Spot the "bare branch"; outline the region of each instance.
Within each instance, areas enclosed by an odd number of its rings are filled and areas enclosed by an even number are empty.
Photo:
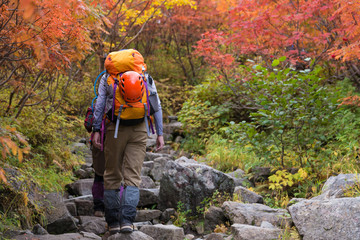
[[[140,33],[141,33],[147,24],[154,16],[158,9],[163,6],[166,1],[167,0],[164,0],[153,12],[151,16],[146,20],[140,29],[134,37],[133,37],[120,48],[124,48],[136,39]],[[144,8],[142,11],[143,11],[146,9]],[[125,38],[126,37],[122,38],[125,39]]]
[[[0,83],[0,88],[4,85],[10,80],[12,76],[19,67],[18,65],[17,67],[15,67],[8,77],[8,78],[1,82]]]

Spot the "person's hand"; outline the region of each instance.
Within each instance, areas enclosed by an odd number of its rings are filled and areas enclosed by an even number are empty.
[[[101,139],[100,132],[95,132],[93,138],[93,144],[96,148],[101,149]]]
[[[157,136],[156,144],[157,148],[156,146],[156,151],[157,151],[161,150],[164,146],[165,145],[163,136],[161,135],[159,136]]]

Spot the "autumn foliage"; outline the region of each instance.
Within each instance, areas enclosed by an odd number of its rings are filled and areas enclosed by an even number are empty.
[[[210,48],[214,48],[214,42],[210,39],[216,39],[220,37],[227,39],[216,46],[220,48],[227,48],[226,54],[230,53],[234,56],[247,55],[260,56],[265,60],[269,62],[278,57],[285,56],[290,60],[293,65],[300,64],[305,64],[303,59],[310,58],[317,64],[326,61],[338,60],[347,63],[351,61],[356,62],[360,56],[360,47],[359,43],[360,35],[360,1],[327,0],[305,1],[282,0],[278,1],[266,0],[255,1],[249,0],[239,1],[236,7],[229,11],[229,16],[228,29],[217,30],[203,35],[203,41],[199,41],[198,48],[199,52],[203,52],[203,57],[209,57],[218,56],[218,52],[212,51],[213,52],[206,51]]]
[[[7,126],[6,128],[0,128],[0,159],[3,160],[10,156],[14,156],[20,161],[18,162],[22,162],[24,154],[25,154],[29,153],[30,149],[30,147],[28,143],[25,139],[23,135],[16,131],[16,129],[12,127]],[[0,184],[2,180],[4,183],[8,183],[5,176],[5,172],[0,166]]]
[[[164,9],[168,10],[174,7],[195,4],[189,0],[154,0],[150,1],[128,0],[93,0],[89,1],[75,0],[0,0],[0,117],[9,120],[0,126],[0,180],[6,182],[5,174],[2,168],[9,158],[16,158],[18,163],[23,161],[24,155],[30,152],[30,143],[35,153],[42,154],[52,159],[45,159],[43,163],[47,166],[56,163],[62,170],[73,165],[66,162],[70,158],[66,155],[66,151],[58,152],[59,146],[51,146],[52,142],[58,141],[61,132],[79,123],[78,118],[70,115],[80,113],[86,110],[85,104],[91,101],[93,92],[91,87],[92,81],[100,71],[102,64],[101,60],[108,52],[128,47],[142,32],[148,23],[162,16]],[[27,133],[29,144],[23,136],[12,127],[12,123]],[[67,137],[61,136],[65,139],[59,140],[60,144],[66,145]],[[28,155],[26,159],[30,160],[33,156]]]
[[[3,62],[2,68],[15,61],[27,62],[26,67],[31,68],[31,59],[36,68],[49,70],[52,68],[60,69],[68,66],[73,62],[83,59],[87,51],[91,50],[91,41],[90,36],[91,30],[101,25],[99,21],[101,19],[96,19],[93,10],[82,1],[40,1],[32,0],[10,1],[2,0],[1,9],[1,35],[4,37],[1,43],[1,58]]]

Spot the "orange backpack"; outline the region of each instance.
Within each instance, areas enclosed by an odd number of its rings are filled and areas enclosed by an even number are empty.
[[[111,52],[107,57],[105,61],[105,69],[110,75],[107,80],[108,84],[113,86],[113,103],[111,120],[113,121],[114,115],[117,116],[115,132],[114,138],[117,138],[118,127],[121,119],[123,121],[133,121],[145,119],[148,135],[150,135],[149,126],[154,134],[154,132],[150,116],[149,91],[147,85],[146,79],[143,73],[146,71],[146,65],[142,56],[137,50],[131,49],[126,49],[115,52]],[[138,96],[135,98],[132,96]]]

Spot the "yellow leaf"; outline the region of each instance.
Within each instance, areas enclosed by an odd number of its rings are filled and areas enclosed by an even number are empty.
[[[300,175],[302,179],[306,179],[308,176],[307,172],[302,168],[300,168],[298,172]]]
[[[23,158],[23,153],[20,148],[18,151],[18,159],[20,163],[22,162]]]
[[[29,195],[25,192],[23,192],[23,201],[26,207],[28,204],[28,200],[29,202],[28,196]]]
[[[7,142],[7,144],[10,148],[12,152],[12,153],[15,157],[17,154],[18,147],[17,146],[14,142],[10,140],[10,141]]]

